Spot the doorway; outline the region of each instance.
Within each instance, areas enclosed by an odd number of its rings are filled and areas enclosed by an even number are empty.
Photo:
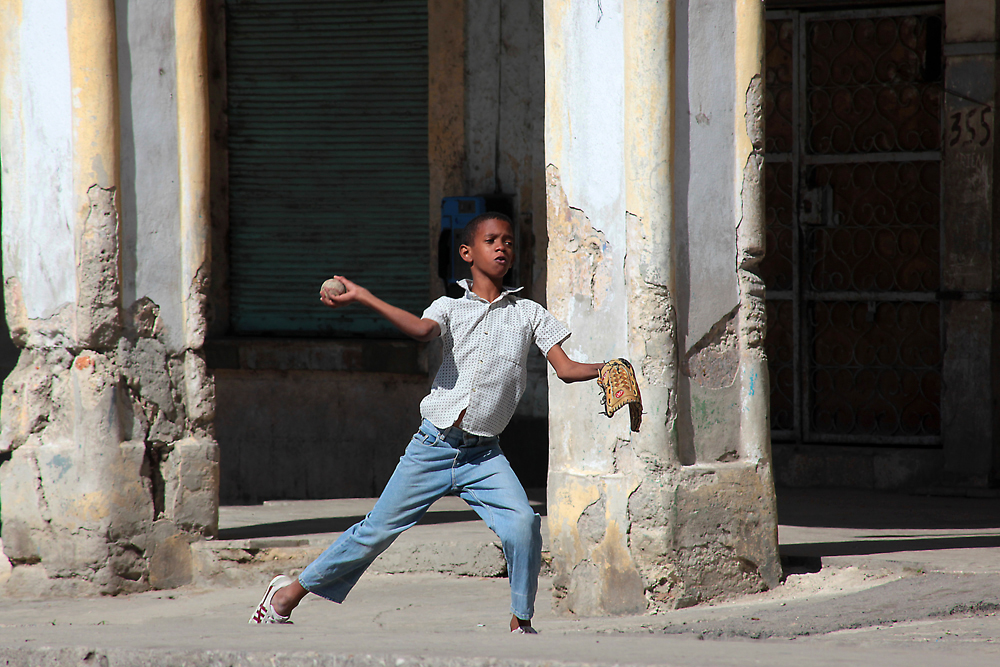
[[[776,11],[767,13],[766,36],[767,105],[765,159],[767,254],[761,267],[767,288],[767,351],[771,381],[771,435],[776,442],[939,447],[941,443],[942,339],[940,290],[942,58],[942,6],[930,6],[830,11]]]

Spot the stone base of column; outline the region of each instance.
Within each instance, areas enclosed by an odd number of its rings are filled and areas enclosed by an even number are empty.
[[[775,507],[769,481],[756,466],[739,463],[688,466],[643,476],[630,474],[594,476],[552,471],[549,480],[549,528],[553,551],[563,556],[556,560],[555,606],[558,611],[585,616],[632,614],[685,607],[715,598],[759,592],[777,586],[781,577],[777,544]]]
[[[13,567],[0,585],[0,594],[19,596],[109,594],[179,586],[192,581],[190,542],[218,532],[219,450],[211,431],[213,385],[200,354],[189,350],[171,353],[155,336],[155,310],[139,308],[132,327],[111,349],[74,351],[63,348],[25,348],[17,366],[4,383],[0,453],[8,453],[0,469],[0,531],[4,552]]]

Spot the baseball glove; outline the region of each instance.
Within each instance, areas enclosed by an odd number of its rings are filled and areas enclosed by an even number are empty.
[[[641,396],[634,370],[628,360],[620,357],[606,362],[599,371],[598,383],[603,391],[602,400],[605,410],[605,414],[610,417],[625,404],[629,405],[631,428],[632,432],[638,432],[641,424],[642,410]]]

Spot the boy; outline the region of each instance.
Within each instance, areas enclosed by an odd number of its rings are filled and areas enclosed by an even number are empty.
[[[291,612],[309,591],[341,603],[368,566],[404,530],[414,525],[434,501],[447,494],[460,495],[500,538],[508,565],[512,601],[510,631],[534,635],[531,625],[541,554],[540,517],[531,509],[526,494],[499,447],[498,435],[506,426],[525,388],[527,348],[534,341],[564,383],[597,379],[602,364],[583,364],[570,360],[560,346],[570,332],[539,304],[514,295],[519,289],[505,289],[501,282],[514,261],[513,223],[503,214],[487,213],[472,219],[465,228],[459,254],[470,266],[473,281],[462,281],[467,294],[461,299],[439,298],[426,309],[421,318],[378,299],[364,288],[338,275],[347,291],[339,296],[321,290],[321,301],[333,309],[357,302],[377,312],[408,336],[423,342],[442,336],[443,359],[428,396],[421,401],[422,423],[372,511],[360,522],[348,530],[294,580],[283,575],[273,579],[249,623],[288,623]]]

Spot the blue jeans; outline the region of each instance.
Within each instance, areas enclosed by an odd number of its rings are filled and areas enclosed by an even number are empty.
[[[533,615],[541,553],[540,517],[532,510],[522,486],[499,447],[499,438],[472,435],[456,427],[440,430],[425,419],[412,439],[374,508],[364,519],[346,531],[299,575],[299,583],[307,590],[335,602],[342,602],[367,568],[403,531],[416,524],[433,502],[445,495],[459,495],[500,538],[507,562],[512,601],[511,613],[527,621]]]

